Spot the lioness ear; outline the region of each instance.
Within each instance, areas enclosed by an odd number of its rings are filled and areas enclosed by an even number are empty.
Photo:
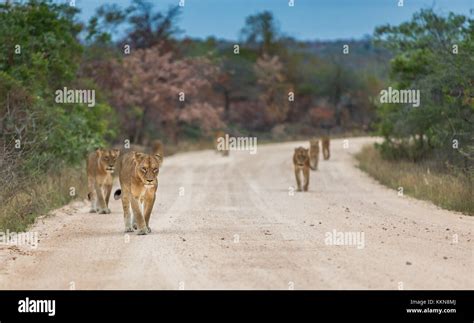
[[[97,156],[101,156],[103,152],[103,149],[101,148],[97,148],[96,151]]]
[[[133,156],[133,160],[137,162],[138,163],[140,163],[146,156],[145,154],[137,152],[134,152]]]
[[[159,154],[155,154],[156,159],[157,158],[160,165],[160,168],[163,162],[163,157]]]
[[[118,149],[113,149],[112,152],[112,154],[116,157],[120,155],[120,150]]]

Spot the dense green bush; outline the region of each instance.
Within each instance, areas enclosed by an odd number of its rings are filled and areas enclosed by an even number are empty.
[[[474,38],[474,21],[464,16],[451,13],[446,16],[439,16],[431,10],[422,10],[413,16],[412,20],[397,26],[383,26],[376,29],[376,41],[394,52],[395,56],[391,63],[391,87],[398,89],[411,89],[420,90],[421,105],[417,107],[407,104],[383,104],[378,108],[379,130],[386,140],[380,147],[383,156],[391,158],[408,158],[416,161],[425,157],[436,157],[441,164],[450,164],[469,172],[473,171],[474,151],[473,135],[474,121]]]
[[[23,4],[0,4],[0,11],[0,52],[0,94],[1,140],[6,154],[12,159],[15,154],[22,157],[22,163],[29,166],[48,165],[53,158],[68,164],[82,160],[86,151],[102,144],[104,136],[113,134],[110,130],[110,124],[112,109],[104,103],[99,103],[92,107],[80,104],[59,104],[54,101],[56,90],[64,88],[95,89],[94,83],[76,78],[83,51],[83,47],[77,39],[82,26],[74,21],[76,9],[68,5],[58,5],[48,1],[32,1]],[[20,140],[21,148],[15,148],[15,140]]]
[[[70,167],[75,167],[74,178],[80,178],[77,166],[82,168],[87,151],[104,144],[104,139],[115,135],[111,124],[114,120],[113,110],[101,99],[101,95],[92,81],[79,77],[78,70],[85,50],[78,39],[82,26],[75,21],[76,9],[66,4],[59,5],[49,1],[33,1],[16,3],[0,3],[0,77],[0,199],[3,203],[0,207],[0,226],[7,226],[11,228],[22,228],[37,214],[59,205],[61,201],[68,201],[71,197],[66,183],[73,183],[79,193],[82,183],[78,180],[72,181],[64,176],[71,176]],[[80,103],[62,104],[55,102],[55,91],[65,87],[72,89],[96,90],[96,105],[92,107]],[[38,198],[38,192],[47,196],[55,198]]]

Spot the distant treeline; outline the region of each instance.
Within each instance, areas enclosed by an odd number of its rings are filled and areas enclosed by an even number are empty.
[[[204,40],[177,37],[181,32],[177,22],[180,12],[179,7],[172,7],[166,12],[155,11],[153,4],[143,1],[135,1],[126,9],[112,4],[101,6],[87,24],[86,35],[87,54],[82,66],[83,75],[92,78],[107,95],[109,104],[118,112],[122,139],[127,138],[137,143],[145,143],[157,136],[173,143],[179,140],[207,136],[216,129],[223,129],[233,133],[255,133],[270,137],[298,134],[311,135],[355,129],[369,130],[376,114],[374,100],[388,77],[389,50],[374,47],[370,38],[357,41],[303,42],[285,36],[278,28],[272,13],[267,11],[248,17],[241,31],[240,39],[228,41],[210,37]],[[113,30],[126,30],[121,38],[112,40]]]

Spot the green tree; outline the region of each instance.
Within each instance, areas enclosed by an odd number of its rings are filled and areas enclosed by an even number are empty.
[[[108,41],[111,39],[111,34],[121,25],[127,24],[126,36],[119,43],[130,45],[133,48],[141,49],[144,48],[150,48],[157,45],[173,47],[173,37],[181,32],[176,23],[181,11],[179,6],[171,6],[166,12],[154,11],[154,3],[144,0],[133,0],[130,6],[123,8],[115,4],[106,4],[99,7],[95,15],[90,19],[87,29],[88,33],[87,40]]]
[[[11,159],[10,163],[17,164],[21,167],[34,164],[36,169],[44,171],[52,165],[50,160],[55,159],[68,163],[82,161],[86,151],[101,144],[105,135],[111,135],[109,122],[111,110],[106,104],[100,103],[100,91],[98,95],[99,104],[92,108],[77,104],[59,104],[55,102],[55,91],[64,87],[75,88],[95,89],[95,85],[89,81],[77,77],[78,68],[82,58],[83,48],[77,38],[83,27],[75,19],[77,9],[66,4],[57,4],[52,1],[31,0],[25,3],[19,2],[0,4],[0,43],[6,44],[0,48],[0,111],[1,129],[0,140],[6,156]],[[17,139],[21,141],[21,149],[15,149],[14,144]]]
[[[416,108],[409,104],[401,105],[381,105],[379,112],[380,119],[379,130],[386,139],[383,149],[388,154],[406,156],[416,160],[428,154],[436,153],[444,163],[447,159],[465,169],[473,166],[472,130],[474,125],[474,104],[473,95],[474,73],[474,56],[472,55],[474,46],[474,21],[464,16],[452,13],[443,17],[430,10],[422,10],[413,16],[412,20],[397,26],[382,26],[376,29],[375,36],[378,43],[392,50],[396,54],[391,63],[391,86],[398,89],[413,89],[421,91],[421,106]],[[411,146],[407,143],[416,141],[416,146]],[[453,149],[457,140],[459,147]]]
[[[272,55],[278,54],[278,47],[279,33],[277,25],[272,13],[268,11],[263,12],[255,15],[252,15],[246,18],[245,26],[241,31],[241,35],[248,46],[256,48],[261,57],[263,54]]]

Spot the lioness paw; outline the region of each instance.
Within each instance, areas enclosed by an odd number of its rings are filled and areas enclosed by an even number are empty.
[[[152,231],[150,227],[147,227],[148,234],[149,233],[153,232]]]
[[[97,213],[98,211],[98,209],[96,208],[91,208],[89,211],[89,213]]]
[[[145,228],[141,229],[137,231],[137,235],[145,235],[149,233],[148,230],[148,228]]]
[[[98,213],[101,214],[110,214],[111,212],[112,211],[108,208],[102,208],[104,209],[100,209]]]
[[[126,227],[124,231],[125,233],[132,232],[134,231],[132,227]]]

